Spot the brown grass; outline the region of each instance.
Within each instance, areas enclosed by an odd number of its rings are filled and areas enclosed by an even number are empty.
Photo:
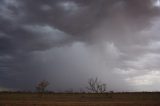
[[[0,106],[160,106],[160,93],[118,93],[100,94],[75,94],[55,94],[51,93],[40,95],[41,94],[31,93],[0,93]]]

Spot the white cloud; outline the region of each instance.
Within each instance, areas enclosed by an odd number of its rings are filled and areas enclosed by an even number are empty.
[[[51,26],[47,25],[25,25],[23,28],[28,31],[32,33],[36,36],[40,38],[37,39],[40,39],[44,41],[47,41],[51,43],[52,42],[60,42],[64,40],[68,37],[67,34]]]
[[[18,23],[16,22],[18,21],[24,16],[24,12],[21,12],[21,8],[20,10],[21,5],[20,2],[19,2],[16,0],[3,0],[5,1],[1,4],[0,5],[0,16],[6,20],[10,21],[14,23]],[[11,9],[10,6],[14,7],[14,9]]]
[[[112,42],[113,43],[107,42],[106,45],[105,51],[106,55],[111,57],[114,58],[118,58],[124,54],[116,47],[116,45]]]
[[[153,18],[153,20],[150,23],[152,24],[149,28],[148,27],[145,29],[141,31],[140,31],[141,36],[143,36],[143,37],[147,37],[147,36],[150,37],[150,40],[153,40],[154,39],[154,40],[158,40],[157,38],[159,38],[159,33],[160,33],[160,30],[159,29],[160,29],[160,16],[157,16],[157,17]],[[155,38],[156,38],[156,39]]]
[[[160,79],[159,81],[160,77],[160,71],[159,70],[151,71],[148,70],[148,73],[143,75],[137,76],[130,78],[125,79],[129,82],[127,83],[129,83],[136,86],[145,86],[143,85],[148,86],[155,84],[160,84]]]
[[[139,56],[135,59],[133,60],[126,61],[124,62],[127,66],[138,69],[149,69],[158,68],[159,66],[160,58],[160,54],[154,53],[146,53],[146,54]]]
[[[160,41],[151,41],[148,46],[147,48],[149,48],[151,50],[156,50],[160,49]]]
[[[72,14],[72,13],[76,12],[79,8],[79,7],[75,2],[71,1],[64,1],[66,2],[62,2],[58,3],[58,7],[59,5],[63,10]]]
[[[119,74],[126,75],[134,75],[138,73],[138,70],[130,68],[124,69],[119,68],[115,68],[114,72]]]
[[[4,5],[0,5],[0,16],[4,18],[5,19],[7,19],[12,20],[14,15],[13,16],[13,11],[9,9]]]
[[[153,2],[153,7],[157,7],[160,8],[160,0],[152,0]]]

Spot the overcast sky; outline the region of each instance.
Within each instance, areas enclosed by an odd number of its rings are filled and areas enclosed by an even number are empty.
[[[50,82],[49,90],[62,91],[72,89],[76,90],[83,89],[87,86],[87,82],[89,78],[94,78],[98,77],[98,79],[107,84],[107,89],[117,91],[160,91],[160,14],[160,0],[0,0],[0,90],[34,90],[36,84],[42,80],[46,80]]]

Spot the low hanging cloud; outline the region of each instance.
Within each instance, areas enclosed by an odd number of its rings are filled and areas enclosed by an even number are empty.
[[[43,26],[37,25],[26,25],[22,28],[28,32],[30,32],[34,37],[33,39],[35,38],[35,40],[32,40],[34,42],[29,42],[29,47],[27,48],[32,48],[33,46],[36,50],[36,48],[39,49],[44,49],[53,48],[51,47],[56,46],[66,44],[67,41],[70,41],[71,37],[70,39],[70,36],[63,32],[59,30],[54,28],[54,27],[43,25],[45,26],[41,25]],[[38,47],[34,47],[34,45],[36,46]]]
[[[0,87],[5,88],[25,90],[33,90],[37,82],[44,79],[48,80],[51,84],[49,89],[59,91],[73,88],[73,89],[77,90],[81,88],[85,88],[88,79],[97,77],[107,84],[108,90],[123,91],[146,90],[159,90],[157,81],[159,73],[159,44],[160,40],[159,35],[159,22],[160,6],[157,0],[133,0],[135,1],[127,0],[53,0],[55,1],[47,0],[11,0],[1,0],[0,3],[0,83]]]

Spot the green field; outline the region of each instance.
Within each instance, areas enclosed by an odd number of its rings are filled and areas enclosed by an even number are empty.
[[[38,93],[0,93],[0,106],[160,106],[160,93],[112,93],[98,94],[94,94],[76,93],[54,93],[36,94]]]

